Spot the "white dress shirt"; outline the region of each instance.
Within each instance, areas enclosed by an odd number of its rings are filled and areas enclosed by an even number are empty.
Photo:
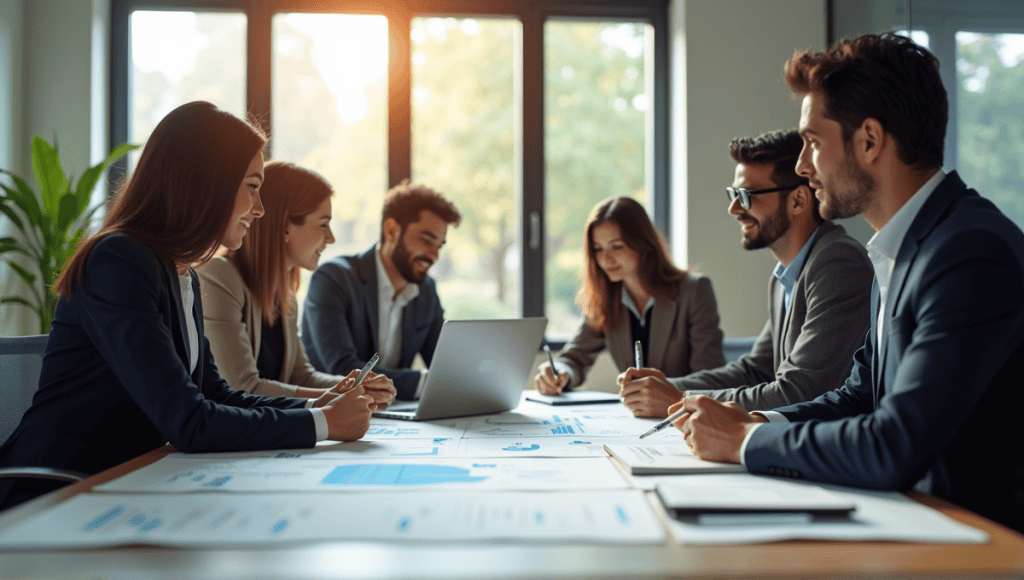
[[[391,368],[397,366],[401,356],[402,330],[402,315],[404,307],[419,295],[420,289],[418,284],[412,283],[407,283],[401,292],[396,292],[384,267],[380,252],[380,245],[376,244],[374,253],[377,271],[378,289],[378,353],[380,357],[379,363],[382,367]],[[421,370],[421,376],[414,397],[419,398],[426,380],[427,372]]]

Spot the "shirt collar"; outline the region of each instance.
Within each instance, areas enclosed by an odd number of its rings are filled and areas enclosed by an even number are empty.
[[[627,307],[638,319],[643,327],[645,324],[645,318],[648,311],[654,306],[655,300],[654,296],[650,296],[644,308],[643,314],[640,313],[636,305],[628,291],[623,286],[621,294],[622,294],[621,303]]]
[[[895,260],[900,247],[915,218],[928,198],[947,174],[940,169],[928,180],[921,187],[866,244],[869,253],[877,253],[891,260]]]
[[[795,258],[794,258],[787,267],[778,261],[773,273],[783,286],[787,294],[791,292],[802,270],[804,264],[811,248],[820,231],[820,223],[805,242]]]
[[[385,269],[382,261],[380,245],[378,242],[374,247],[374,253],[377,272],[378,286],[378,294],[379,302],[386,304],[394,302],[400,302],[404,305],[418,296],[419,292],[419,285],[414,283],[408,283],[396,297],[395,290]]]

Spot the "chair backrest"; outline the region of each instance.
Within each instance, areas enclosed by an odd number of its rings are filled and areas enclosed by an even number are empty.
[[[4,442],[14,430],[31,403],[33,394],[37,390],[43,355],[48,338],[47,334],[17,337],[0,337],[0,401],[0,445]]]
[[[751,337],[727,338],[723,340],[723,353],[727,364],[734,361],[742,355],[750,352],[756,340],[756,335]]]

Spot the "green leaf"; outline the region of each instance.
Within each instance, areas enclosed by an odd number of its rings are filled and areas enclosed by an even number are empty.
[[[16,189],[12,190],[5,187],[11,198],[32,224],[38,224],[41,218],[43,212],[36,194],[22,178],[4,170],[0,170],[0,172],[9,175],[15,183]]]
[[[11,237],[0,238],[0,254],[14,251],[32,258],[32,254],[15,239]]]
[[[37,308],[36,306],[30,303],[22,297],[18,296],[11,296],[1,299],[0,303],[13,303],[20,304],[33,309]]]
[[[9,267],[17,273],[28,286],[33,287],[37,279],[36,275],[31,273],[21,266],[13,262],[8,262]]]
[[[92,198],[92,192],[102,172],[115,161],[130,151],[138,148],[138,145],[125,143],[115,148],[107,158],[106,160],[92,167],[85,171],[78,183],[75,192],[78,204],[78,213],[80,214],[86,210]]]
[[[60,197],[59,211],[57,223],[58,232],[67,232],[69,227],[79,215],[80,211],[78,201],[74,194],[68,193]]]
[[[40,194],[45,212],[52,216],[58,215],[58,200],[70,189],[70,183],[61,165],[57,151],[44,139],[35,135],[32,140],[31,160],[37,183],[40,189]]]
[[[0,212],[6,215],[11,222],[15,224],[18,228],[24,232],[25,227],[20,218],[11,207],[9,207],[5,201],[11,198],[5,198],[0,201]],[[5,190],[9,188],[2,186]],[[13,199],[11,199],[11,200],[13,204]]]

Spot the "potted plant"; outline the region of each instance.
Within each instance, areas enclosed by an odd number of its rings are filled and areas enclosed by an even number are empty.
[[[32,309],[40,316],[40,334],[46,334],[50,331],[51,321],[57,301],[52,286],[70,257],[86,234],[94,212],[105,204],[101,202],[90,206],[93,190],[102,172],[115,161],[137,146],[125,143],[115,148],[106,160],[86,170],[74,187],[62,168],[57,149],[40,136],[34,136],[32,141],[31,162],[39,192],[33,191],[25,180],[9,171],[0,169],[0,173],[9,175],[13,182],[13,188],[1,183],[3,193],[0,197],[0,210],[12,224],[21,231],[21,239],[10,237],[0,237],[0,253],[10,269],[18,275],[28,288],[28,294],[7,296],[0,299],[1,304],[18,304]],[[24,267],[12,258],[17,254],[26,256],[36,271]]]

